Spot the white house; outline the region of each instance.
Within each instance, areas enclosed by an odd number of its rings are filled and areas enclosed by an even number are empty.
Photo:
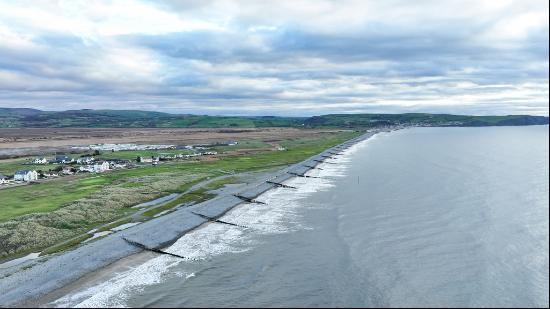
[[[77,163],[80,164],[89,164],[93,163],[95,159],[92,157],[87,156],[85,157],[81,157],[77,159]]]
[[[107,162],[109,165],[109,169],[116,169],[127,168],[130,164],[130,160],[122,159],[109,159],[111,160],[107,160]]]
[[[81,171],[88,172],[99,173],[104,172],[110,169],[110,165],[109,162],[105,161],[100,161],[102,162],[97,162],[93,164],[81,166],[79,169]]]
[[[109,163],[106,161],[102,161],[104,162],[96,162],[96,163],[92,165],[93,169],[93,172],[100,173],[109,170]]]
[[[26,181],[24,182],[36,181],[38,178],[38,174],[36,171],[32,170],[33,171],[27,170],[19,170],[21,171],[17,171],[14,176],[14,181]]]
[[[82,165],[84,166],[80,166],[79,169],[80,172],[93,172],[93,165]]]
[[[89,165],[81,166],[79,169],[80,171],[89,172],[99,173],[104,172],[110,169],[110,166],[108,162],[107,161],[103,161],[101,162],[97,162],[93,164]]]
[[[149,163],[153,162],[153,158],[151,157],[140,157],[142,156],[138,157],[137,161],[141,163]]]
[[[42,175],[44,175],[44,177],[48,178],[53,177],[57,177],[59,176],[58,173],[53,172],[49,171],[50,172],[46,172]]]
[[[54,158],[54,162],[59,164],[63,164],[70,163],[74,161],[74,159],[69,157],[65,155],[56,155]]]
[[[31,162],[34,164],[47,164],[48,162],[48,160],[47,159],[42,157],[43,158],[36,158]]]

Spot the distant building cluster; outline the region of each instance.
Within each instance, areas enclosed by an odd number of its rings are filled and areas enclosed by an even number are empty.
[[[44,179],[69,175],[86,172],[95,173],[101,173],[115,169],[127,168],[132,165],[130,160],[113,159],[105,160],[98,160],[92,156],[85,156],[77,158],[72,158],[66,155],[56,155],[50,159],[43,157],[39,157],[32,160],[26,164],[39,165],[46,165],[50,164],[56,166],[47,170],[43,169],[39,170],[24,169],[16,171],[11,177],[0,173],[0,184],[19,183],[28,183],[36,181],[40,179]]]
[[[193,150],[195,152],[191,154],[186,153],[172,154],[174,153],[161,154],[154,156],[138,156],[134,162],[124,159],[100,159],[90,155],[85,155],[75,158],[62,154],[56,155],[50,158],[44,157],[37,157],[24,164],[37,165],[53,165],[54,167],[47,170],[43,169],[38,170],[26,169],[18,170],[11,176],[0,174],[0,185],[14,183],[29,183],[43,179],[66,176],[81,173],[103,173],[112,170],[136,167],[135,163],[140,164],[149,164],[156,165],[162,161],[169,161],[181,159],[189,159],[194,157],[218,155],[216,151],[211,151],[197,152],[197,150],[207,149],[214,146],[233,146],[239,143],[236,141],[228,141],[226,142],[219,142],[211,144],[191,145],[180,146],[179,149]],[[112,147],[113,151],[130,148],[131,150],[140,149],[176,149],[177,147],[173,145],[146,145],[124,144],[116,144],[121,147]],[[101,145],[110,148],[114,144],[103,144]],[[91,147],[96,145],[89,146],[95,150],[99,154],[98,147]]]
[[[207,152],[202,152],[190,154],[167,154],[156,156],[146,157],[142,156],[138,156],[136,160],[139,163],[151,163],[154,165],[158,164],[158,162],[163,161],[171,161],[179,159],[187,159],[195,157],[213,155],[217,155],[217,152],[213,151],[209,151]]]
[[[38,174],[36,171],[32,170],[19,170],[21,171],[17,171],[14,175],[14,181],[19,181],[28,182],[38,180]]]

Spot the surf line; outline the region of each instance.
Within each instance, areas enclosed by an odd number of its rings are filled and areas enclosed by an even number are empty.
[[[140,248],[144,250],[153,252],[166,255],[177,257],[183,259],[196,261],[196,259],[187,257],[172,253],[161,250],[160,249],[147,247],[147,246],[138,242],[130,240],[125,237],[121,237],[123,240],[132,245],[136,247]]]

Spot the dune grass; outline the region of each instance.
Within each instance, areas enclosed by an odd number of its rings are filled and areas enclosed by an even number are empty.
[[[52,211],[61,207],[65,204],[76,200],[98,191],[104,187],[115,183],[126,182],[123,186],[127,188],[144,186],[138,182],[128,182],[129,178],[169,173],[202,174],[212,177],[222,175],[222,171],[241,172],[285,165],[295,163],[353,136],[353,132],[347,132],[321,139],[302,139],[298,141],[281,142],[288,151],[269,151],[264,153],[249,155],[230,156],[214,161],[184,161],[172,162],[155,166],[146,166],[138,168],[114,171],[99,175],[93,174],[65,177],[37,184],[4,189],[0,190],[0,222],[26,214]],[[184,187],[175,190],[180,192]]]
[[[288,150],[282,151],[266,151],[261,153],[245,155],[229,155],[210,161],[180,161],[168,162],[155,166],[147,166],[98,174],[87,174],[65,177],[37,184],[8,188],[0,190],[0,259],[35,250],[40,250],[73,238],[95,226],[118,220],[132,213],[132,206],[172,193],[179,193],[187,191],[195,184],[209,178],[225,175],[227,171],[237,173],[272,168],[295,163],[355,136],[358,132],[344,132],[315,139],[306,139],[281,143]],[[150,217],[184,203],[196,203],[212,198],[214,194],[207,192],[229,183],[237,181],[233,176],[215,181],[145,213],[143,217]]]
[[[298,162],[331,146],[357,135],[353,132],[346,132],[318,139],[302,139],[295,141],[287,141],[280,143],[289,150],[283,151],[269,151],[264,153],[249,155],[228,156],[216,161],[184,161],[172,162],[155,166],[147,166],[131,169],[114,171],[103,174],[86,174],[77,176],[65,177],[37,184],[10,188],[0,189],[0,222],[19,216],[32,213],[47,212],[55,210],[72,201],[79,199],[99,190],[108,185],[125,182],[123,186],[127,188],[144,186],[142,184],[129,181],[129,178],[167,173],[203,174],[210,177],[222,175],[222,171],[242,172],[286,165]],[[167,192],[182,192],[186,183],[182,183],[182,187]]]

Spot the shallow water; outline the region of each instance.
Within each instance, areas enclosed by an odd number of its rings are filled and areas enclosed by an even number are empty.
[[[56,302],[57,306],[134,306],[138,307],[227,306],[393,306],[548,306],[548,126],[531,127],[471,128],[418,128],[382,134],[355,146],[337,159],[338,165],[326,164],[311,173],[322,178],[300,178],[289,181],[297,190],[279,188],[260,196],[266,205],[251,204],[236,208],[225,216],[223,220],[248,226],[243,228],[211,223],[186,235],[166,250],[196,259],[188,262],[167,256],[158,256],[128,271],[116,274],[109,280],[67,295]]]

